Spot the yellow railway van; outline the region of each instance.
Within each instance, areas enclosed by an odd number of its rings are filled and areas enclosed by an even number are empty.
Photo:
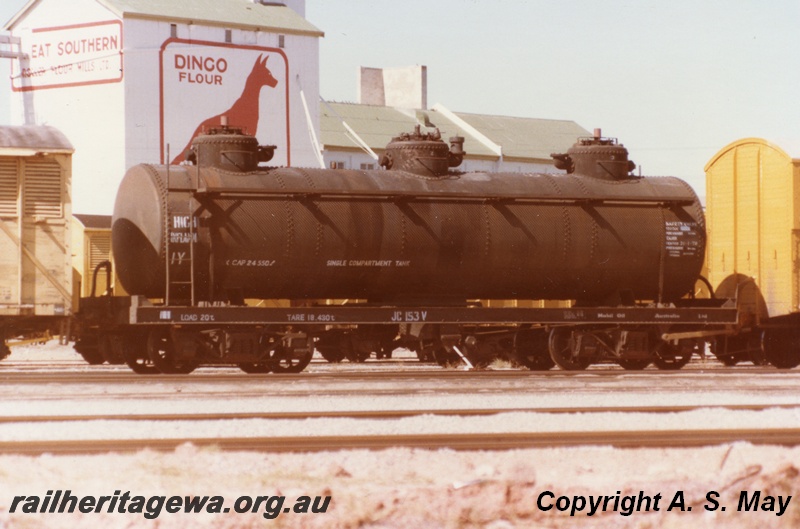
[[[755,362],[769,360],[770,351],[800,349],[800,206],[800,159],[794,159],[778,146],[763,139],[747,138],[729,144],[718,152],[705,167],[707,191],[706,215],[708,232],[707,258],[708,278],[719,297],[735,298],[740,311],[740,322],[743,330],[754,329],[760,332],[744,332],[739,336],[718,340],[717,347],[726,347],[722,357],[733,363],[746,358]]]
[[[3,339],[0,343],[0,359],[9,354],[8,340],[28,336],[58,328],[72,312],[72,268],[70,244],[71,219],[71,163],[73,148],[64,135],[52,127],[40,126],[0,126],[0,279],[0,331]]]
[[[95,274],[95,270],[106,261],[111,260],[111,215],[101,215],[74,214],[72,225],[73,287],[74,295],[73,306],[77,307],[79,297],[86,297],[104,294],[113,287],[113,281],[109,282],[109,278],[104,274]]]

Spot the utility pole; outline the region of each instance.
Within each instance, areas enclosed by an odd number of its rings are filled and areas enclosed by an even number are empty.
[[[19,61],[17,71],[22,72],[23,66],[27,65],[29,59],[28,55],[22,52],[21,38],[10,35],[0,35],[0,58],[6,58]],[[33,110],[33,96],[32,92],[28,91],[23,93],[24,118],[26,126],[35,123],[35,114]]]

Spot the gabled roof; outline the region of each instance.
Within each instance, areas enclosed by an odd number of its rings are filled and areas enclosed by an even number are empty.
[[[71,153],[75,150],[64,134],[54,127],[30,125],[16,126],[5,126],[0,126],[0,155],[15,156],[29,156],[39,152],[48,153]]]
[[[466,137],[464,147],[470,157],[498,158],[501,151],[504,157],[508,157],[549,162],[551,153],[564,152],[575,143],[578,137],[589,136],[590,132],[571,121],[484,115],[451,112],[438,105],[433,110],[406,110],[389,107],[348,103],[322,103],[320,110],[321,141],[326,149],[360,149],[341,122],[345,121],[373,151],[382,151],[392,138],[403,132],[413,132],[415,125],[421,125],[424,132],[439,129],[443,139],[458,135]]]
[[[192,23],[273,32],[278,32],[322,37],[324,33],[292,9],[276,2],[266,5],[248,0],[96,0],[120,18],[137,18],[165,20],[181,23]],[[31,0],[6,24],[5,29],[11,29],[19,18],[32,8],[40,0]]]

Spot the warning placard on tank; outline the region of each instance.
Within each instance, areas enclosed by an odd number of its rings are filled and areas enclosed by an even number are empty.
[[[665,246],[668,257],[694,257],[701,255],[703,235],[696,222],[670,221],[665,222]]]

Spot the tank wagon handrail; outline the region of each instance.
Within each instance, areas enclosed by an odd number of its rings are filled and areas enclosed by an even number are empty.
[[[164,293],[166,303],[170,304],[171,298],[170,291],[171,279],[170,266],[171,264],[170,259],[166,259],[164,263],[165,283],[166,288]],[[163,226],[164,234],[164,252],[165,256],[169,256],[170,252],[169,224],[165,222]],[[171,164],[166,164],[166,174],[165,176],[166,182],[165,186],[168,194],[170,192],[171,186],[171,172],[170,170]],[[170,145],[167,143],[166,150],[166,159],[170,161]],[[168,202],[165,201],[165,210],[166,218],[169,218]]]
[[[111,286],[112,276],[112,263],[108,260],[104,260],[97,265],[94,270],[92,275],[92,279],[90,297],[96,297],[97,283],[98,276],[101,269],[104,269],[106,273],[106,279],[107,291],[102,295],[113,295],[113,290]]]
[[[698,278],[699,282],[700,281],[708,288],[710,296],[710,299],[716,299],[716,294],[712,285],[708,279],[705,276],[701,275]]]
[[[261,188],[200,188],[193,193],[198,197],[219,198],[293,200],[301,199],[324,200],[382,200],[386,201],[431,200],[451,200],[475,202],[520,203],[534,204],[605,205],[649,205],[667,207],[676,207],[694,204],[694,198],[638,197],[590,197],[576,196],[552,197],[531,197],[515,195],[468,195],[461,193],[446,192],[418,193],[358,191],[343,192],[334,190],[326,191],[322,190],[311,193],[304,191],[278,190],[272,191]]]

